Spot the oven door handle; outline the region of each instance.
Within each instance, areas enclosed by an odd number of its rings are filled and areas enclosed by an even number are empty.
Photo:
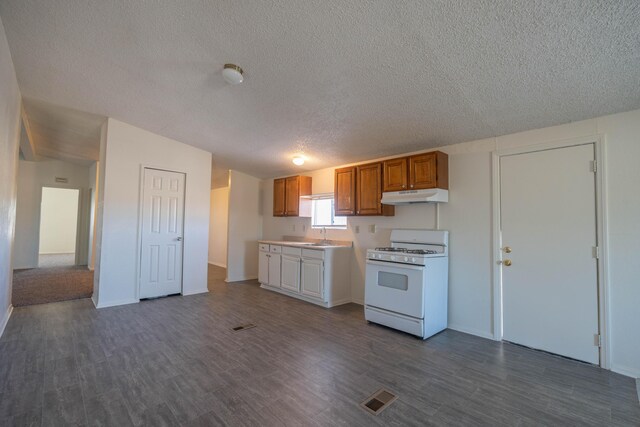
[[[420,266],[408,264],[399,263],[391,262],[379,261],[371,260],[367,260],[366,263],[369,264],[379,266],[390,267],[395,268],[415,270],[420,271],[424,269],[425,267],[424,266]]]

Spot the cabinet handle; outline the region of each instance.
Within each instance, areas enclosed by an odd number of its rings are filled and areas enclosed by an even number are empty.
[[[358,210],[357,213],[358,214],[361,212]]]
[[[406,188],[406,185],[402,185],[402,188]]]
[[[414,188],[414,187],[413,183],[411,186],[410,184],[410,188]]]

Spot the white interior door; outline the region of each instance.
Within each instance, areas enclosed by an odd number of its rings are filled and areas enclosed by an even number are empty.
[[[180,293],[182,289],[183,226],[184,210],[185,174],[146,168],[144,172],[142,238],[141,272],[140,299]]]
[[[503,336],[505,340],[596,364],[599,364],[599,349],[594,340],[594,334],[598,334],[598,302],[597,259],[593,256],[596,244],[595,177],[592,167],[594,156],[594,143],[576,146],[500,157],[501,197]]]

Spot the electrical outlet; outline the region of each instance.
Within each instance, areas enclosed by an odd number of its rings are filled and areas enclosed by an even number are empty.
[[[303,224],[302,227],[302,231],[305,232],[306,232],[306,225]]]
[[[296,230],[296,226],[294,223],[292,226],[292,231],[295,232]]]
[[[369,224],[369,232],[372,233],[376,233],[376,226],[375,224],[371,224],[370,226]]]
[[[354,231],[355,233],[359,233],[360,232],[360,228],[359,225],[355,225],[354,227]]]

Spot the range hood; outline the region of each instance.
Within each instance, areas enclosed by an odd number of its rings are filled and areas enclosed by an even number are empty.
[[[426,189],[422,190],[411,190],[392,192],[383,192],[381,203],[389,205],[404,205],[418,203],[443,202],[448,202],[448,190],[442,189]]]

